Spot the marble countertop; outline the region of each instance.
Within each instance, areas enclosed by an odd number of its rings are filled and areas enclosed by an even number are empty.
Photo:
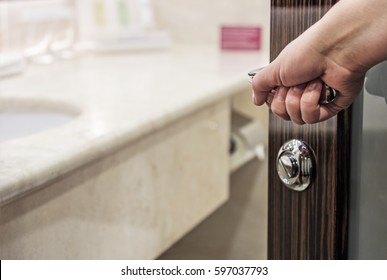
[[[76,115],[74,119],[63,125],[42,132],[11,140],[0,142],[0,205],[5,204],[87,163],[111,153],[137,139],[203,107],[242,90],[250,90],[246,73],[253,68],[262,66],[268,63],[268,54],[263,52],[222,52],[212,46],[176,46],[165,50],[97,55],[86,54],[69,61],[60,61],[48,66],[31,66],[21,75],[0,80],[0,107],[6,108],[7,104],[23,104],[31,110],[45,108]]]

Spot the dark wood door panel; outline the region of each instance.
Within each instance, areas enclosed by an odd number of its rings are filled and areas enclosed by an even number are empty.
[[[270,116],[269,151],[269,214],[268,255],[269,259],[346,259],[347,245],[349,171],[350,133],[350,120],[351,112],[349,108],[337,116],[325,122],[319,124],[299,126],[282,120],[271,114]],[[320,18],[337,1],[327,0],[314,1],[310,0],[272,0],[271,25],[271,61],[275,58],[285,46]],[[316,157],[316,175],[314,181],[308,189],[302,192],[293,191],[285,187],[278,178],[276,167],[276,157],[281,146],[290,139],[302,139],[314,150]]]

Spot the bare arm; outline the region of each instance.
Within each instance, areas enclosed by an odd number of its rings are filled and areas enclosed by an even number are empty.
[[[273,112],[283,118],[299,124],[314,123],[325,120],[333,116],[343,109],[348,108],[360,92],[362,87],[366,71],[379,62],[387,59],[387,0],[341,0],[320,20],[287,46],[271,64],[255,76],[253,80],[253,100],[256,105],[261,105],[267,102]],[[340,93],[333,103],[326,105],[318,105],[322,85],[321,80],[331,87],[337,89]],[[275,87],[276,91],[272,92]]]

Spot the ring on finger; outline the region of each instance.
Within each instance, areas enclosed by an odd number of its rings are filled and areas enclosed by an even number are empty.
[[[319,104],[323,105],[331,103],[334,101],[339,93],[339,91],[329,86],[323,81],[322,82],[322,87]]]

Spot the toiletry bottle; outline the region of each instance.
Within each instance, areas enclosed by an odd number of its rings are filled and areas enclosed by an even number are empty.
[[[129,10],[128,0],[117,0],[117,12],[118,18],[117,16],[118,22],[118,24],[122,27],[128,27],[130,23]]]
[[[102,27],[104,27],[106,23],[105,7],[103,1],[101,0],[94,0],[93,2],[94,18],[97,26]]]
[[[154,17],[153,13],[152,4],[150,0],[136,0],[139,1],[139,9],[141,21],[141,24],[143,28],[152,28],[154,25]]]

